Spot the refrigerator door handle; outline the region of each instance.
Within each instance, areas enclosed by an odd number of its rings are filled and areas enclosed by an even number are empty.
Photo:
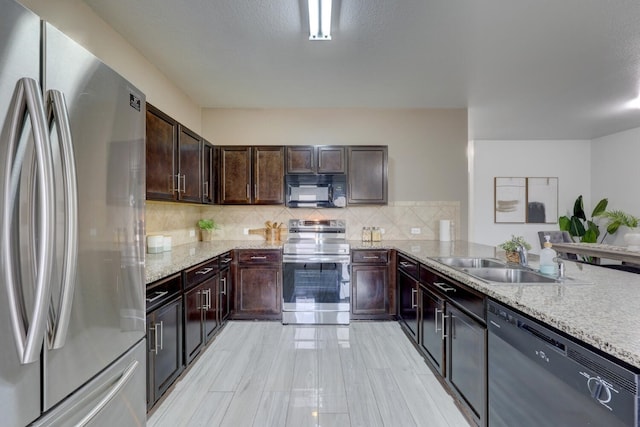
[[[45,111],[39,85],[33,78],[21,78],[17,83],[9,108],[7,118],[2,131],[4,165],[4,175],[1,179],[2,215],[1,225],[2,229],[1,248],[5,284],[10,302],[9,306],[11,325],[20,361],[24,365],[38,361],[43,340],[51,294],[50,281],[53,270],[53,259],[55,240],[55,194],[53,156],[46,123]],[[34,147],[35,182],[37,190],[34,194],[38,196],[39,210],[34,223],[36,229],[32,232],[33,241],[38,240],[38,245],[31,248],[34,258],[33,265],[28,266],[20,265],[23,259],[12,255],[19,245],[17,200],[19,196],[21,171],[25,164],[26,143],[30,140],[21,137],[28,116],[30,120]],[[19,273],[25,266],[28,271],[33,271],[34,288],[34,299],[31,312],[27,314],[27,306],[24,300],[24,278]],[[29,197],[29,203],[35,203],[35,197]]]
[[[59,307],[50,307],[50,315],[48,329],[49,349],[58,349],[63,347],[66,339],[72,307],[77,267],[77,254],[78,250],[77,235],[78,212],[77,189],[77,178],[73,144],[66,101],[63,93],[57,90],[48,90],[47,95],[47,116],[50,130],[55,124],[60,151],[63,190],[65,223],[64,232],[64,250],[62,262],[62,274],[60,292]]]
[[[78,426],[85,426],[105,408],[114,397],[116,397],[125,386],[134,374],[139,364],[139,360],[134,360],[123,372],[121,376],[115,384],[111,388],[109,391],[96,405],[85,417],[76,424]]]

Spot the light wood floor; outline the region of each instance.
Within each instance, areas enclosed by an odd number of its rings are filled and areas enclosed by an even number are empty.
[[[177,384],[174,390],[154,412],[148,421],[149,427],[204,426],[265,426],[292,427],[315,426],[329,427],[362,426],[410,426],[449,427],[470,426],[396,322],[355,322],[348,326],[284,326],[276,322],[230,322]]]

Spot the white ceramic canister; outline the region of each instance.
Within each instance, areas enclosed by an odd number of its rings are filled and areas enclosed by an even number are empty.
[[[150,254],[154,254],[163,252],[164,248],[164,236],[160,235],[148,235],[147,238],[147,252]]]
[[[166,252],[171,251],[172,247],[172,237],[170,236],[164,236],[163,241],[163,251]]]

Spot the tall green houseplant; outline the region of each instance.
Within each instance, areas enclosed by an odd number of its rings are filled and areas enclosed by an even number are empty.
[[[598,225],[594,220],[595,218],[603,215],[606,211],[608,200],[607,198],[600,200],[592,212],[590,219],[587,219],[584,209],[583,197],[581,194],[576,200],[574,204],[573,213],[571,217],[565,216],[559,217],[559,226],[561,231],[568,231],[574,241],[578,238],[580,242],[591,243],[597,243],[600,232]]]

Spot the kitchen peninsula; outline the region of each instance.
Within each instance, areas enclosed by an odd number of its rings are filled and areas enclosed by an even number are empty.
[[[415,241],[385,241],[375,246],[399,251],[444,274],[458,280],[496,300],[512,307],[635,367],[640,369],[640,310],[640,275],[607,269],[601,267],[565,261],[567,277],[577,279],[582,283],[568,284],[488,284],[438,262],[431,258],[442,256],[470,256],[493,257],[497,255],[494,247],[463,241],[447,242]],[[219,241],[194,243],[174,247],[172,251],[159,254],[148,254],[146,261],[146,280],[148,284],[233,249],[279,249],[280,245],[244,240],[240,241]],[[353,242],[353,249],[365,247],[359,242]],[[531,261],[531,267],[537,268],[536,261]]]

